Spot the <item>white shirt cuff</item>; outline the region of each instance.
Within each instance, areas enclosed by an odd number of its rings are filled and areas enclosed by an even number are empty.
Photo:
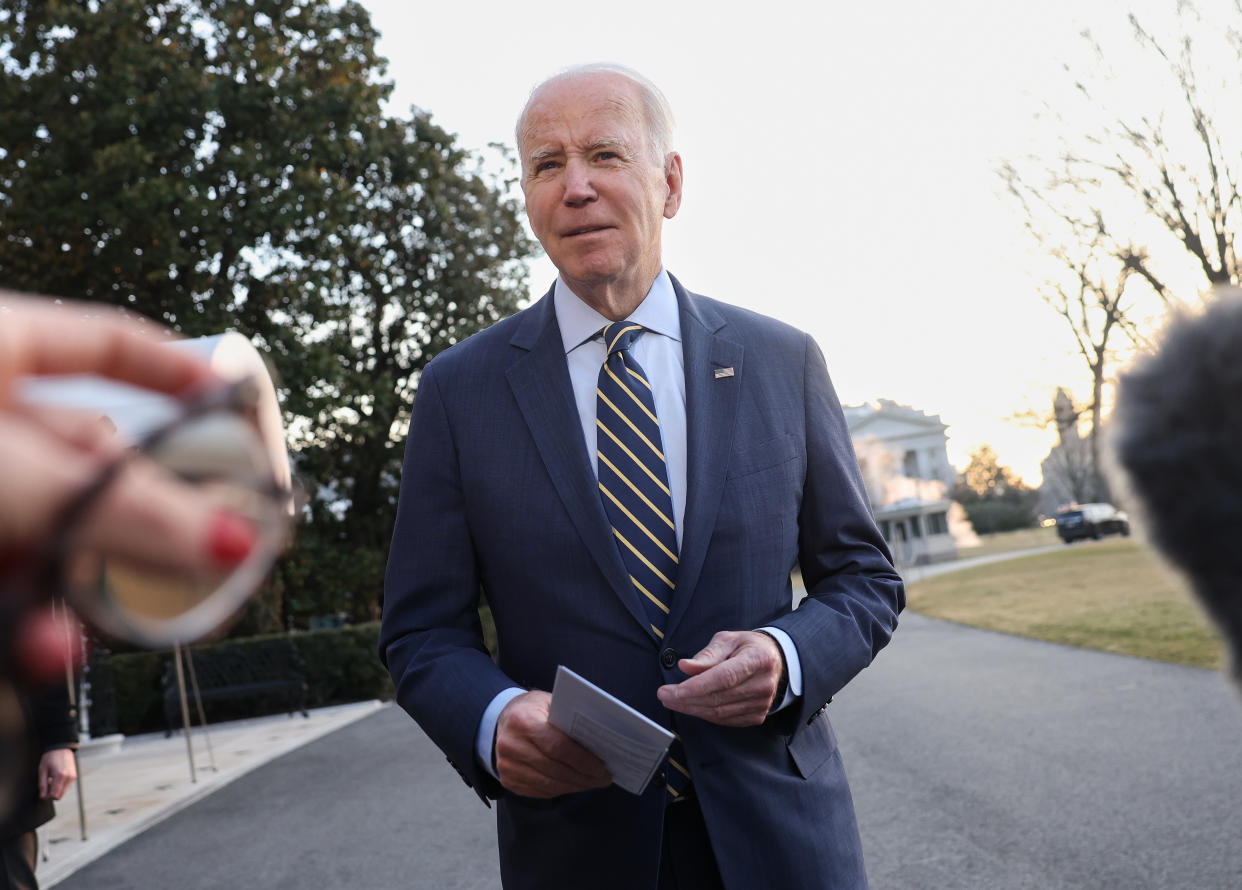
[[[519,687],[510,687],[497,694],[485,710],[480,721],[475,740],[475,751],[478,762],[490,775],[499,780],[492,763],[492,753],[498,719],[505,706],[512,700],[527,691]]]
[[[781,649],[784,658],[788,681],[786,691],[782,700],[773,707],[770,713],[774,713],[783,709],[802,696],[802,677],[799,656],[795,645],[791,637],[784,631],[779,628],[770,626],[765,626],[757,629],[768,634],[775,639]]]

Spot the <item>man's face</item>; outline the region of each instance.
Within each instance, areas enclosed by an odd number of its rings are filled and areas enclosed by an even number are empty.
[[[532,229],[557,268],[573,290],[590,303],[636,292],[640,301],[661,267],[661,222],[677,213],[681,195],[681,163],[674,152],[663,165],[654,159],[636,85],[621,76],[594,73],[547,85],[538,92],[528,107],[522,128],[523,192]]]

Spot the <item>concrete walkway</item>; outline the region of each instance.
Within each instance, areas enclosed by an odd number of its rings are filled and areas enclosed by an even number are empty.
[[[925,565],[904,567],[899,570],[904,580],[910,584],[939,575],[1023,557],[1064,550],[1066,545],[1056,544],[1033,548],[996,553],[984,556],[972,557]]]
[[[925,565],[899,567],[898,571],[907,585],[940,575],[1013,559],[1057,551],[1063,549],[1063,545],[1058,544],[991,554],[990,555],[960,559]],[[805,588],[798,583],[793,588],[793,602],[795,609],[806,596]]]
[[[161,733],[136,736],[84,747],[80,755],[82,792],[85,796],[87,840],[81,838],[76,790],[72,788],[57,805],[57,817],[38,831],[42,856],[37,873],[42,887],[49,888],[139,833],[264,764],[375,712],[381,705],[377,700],[312,710],[309,717],[281,715],[209,725],[210,746],[198,727],[192,733],[197,782],[191,782],[187,747],[182,733],[167,738]]]

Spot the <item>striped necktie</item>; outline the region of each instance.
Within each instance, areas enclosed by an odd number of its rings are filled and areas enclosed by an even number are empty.
[[[640,325],[622,321],[605,326],[602,333],[607,352],[597,385],[597,477],[603,503],[630,580],[645,604],[650,631],[662,641],[677,579],[678,550],[665,455],[650,383],[629,349],[646,330]],[[675,739],[669,753],[668,792],[676,799],[690,783],[679,739]]]

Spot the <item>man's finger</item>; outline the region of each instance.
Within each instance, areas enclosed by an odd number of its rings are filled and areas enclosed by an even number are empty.
[[[771,708],[783,666],[783,661],[775,642],[757,632],[720,632],[694,659],[683,660],[682,664],[701,668],[683,682],[658,688],[657,696],[668,709],[724,725],[753,725],[763,722]],[[716,661],[722,651],[727,653],[723,659]]]
[[[681,659],[678,664],[680,670],[690,676],[698,675],[723,662],[733,655],[738,645],[737,633],[728,631],[723,631],[715,634],[706,646],[689,659]]]
[[[497,758],[499,767],[502,759],[514,766],[520,764],[554,781],[574,786],[574,790],[608,783],[610,778],[602,763],[596,756],[554,727],[549,726],[529,735],[519,735],[507,731],[504,739],[497,739]]]
[[[657,693],[662,703],[671,710],[721,725],[739,726],[758,725],[765,720],[770,709],[774,686],[770,683],[757,679],[738,687],[704,696],[691,696],[673,687],[661,687]]]
[[[549,724],[546,732],[537,741],[546,756],[553,762],[564,766],[577,778],[584,781],[607,784],[611,782],[611,777],[602,761],[593,753],[555,727]]]
[[[675,690],[677,699],[697,699],[706,698],[733,689],[747,678],[740,670],[738,665],[734,664],[735,659],[727,659],[679,683],[660,688]]]
[[[511,765],[502,775],[502,783],[507,790],[524,797],[546,799],[606,786],[610,782],[583,782],[579,776],[550,775],[539,768],[526,764]]]
[[[736,659],[731,659],[703,673],[677,684],[666,685],[657,690],[658,698],[670,709],[701,715],[737,702],[747,702],[762,698],[767,685],[764,679],[744,672],[735,663]]]
[[[522,753],[520,760],[505,762],[512,771],[507,774],[502,771],[502,778],[521,782],[528,790],[519,792],[532,796],[548,797],[598,787],[604,787],[612,780],[600,761],[587,751],[569,740],[576,750],[561,749],[555,757],[547,755],[538,745]],[[499,751],[497,767],[501,767]]]

